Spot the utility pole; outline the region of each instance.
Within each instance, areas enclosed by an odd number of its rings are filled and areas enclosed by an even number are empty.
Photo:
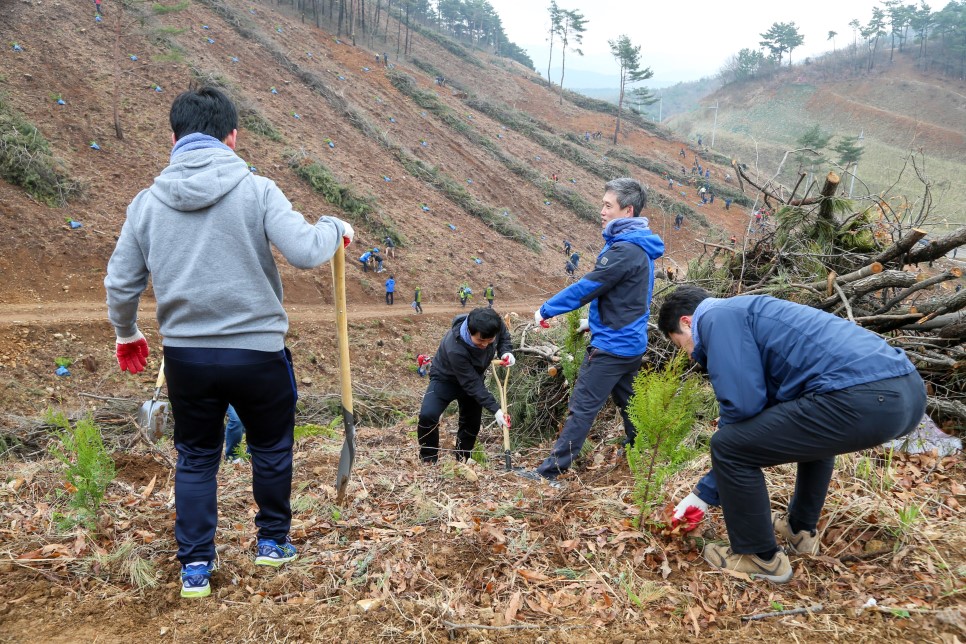
[[[659,112],[658,123],[662,122],[663,106],[663,93],[662,93],[659,98]]]
[[[853,170],[851,180],[850,182],[849,197],[851,199],[853,192],[855,177],[857,173],[858,165],[857,161]],[[860,134],[857,139],[857,142],[861,142],[863,140],[864,128],[860,130]]]
[[[712,132],[711,149],[715,148],[714,147],[716,124],[718,113],[719,106],[719,102],[717,100],[714,107],[710,107],[706,108],[715,110],[713,125]]]

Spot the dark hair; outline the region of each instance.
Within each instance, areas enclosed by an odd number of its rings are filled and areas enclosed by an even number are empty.
[[[639,217],[643,208],[647,207],[647,196],[646,191],[640,183],[632,178],[624,177],[610,181],[605,184],[605,192],[613,192],[616,196],[619,207],[623,209],[629,206],[633,206],[633,217]]]
[[[184,92],[177,97],[172,104],[169,117],[171,128],[176,140],[193,133],[205,134],[222,141],[238,126],[238,115],[235,106],[227,96],[214,87],[202,87]]]
[[[472,310],[467,317],[467,323],[470,334],[479,334],[482,339],[489,339],[495,337],[501,329],[503,323],[501,317],[495,310],[484,307],[480,307]]]
[[[668,295],[661,306],[658,317],[658,329],[667,336],[674,332],[681,332],[680,325],[680,317],[687,315],[693,315],[698,305],[704,300],[711,297],[710,293],[701,287],[693,286],[680,286]]]

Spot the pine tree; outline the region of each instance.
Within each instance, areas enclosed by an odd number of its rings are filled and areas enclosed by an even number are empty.
[[[634,46],[630,39],[627,35],[622,35],[616,40],[608,41],[612,54],[620,66],[620,86],[617,117],[613,143],[617,144],[620,131],[622,109],[627,85],[643,81],[653,77],[653,73],[649,67],[641,69],[641,46]],[[657,99],[652,96],[648,97],[647,89],[640,92],[634,91],[640,104],[653,104]]]
[[[664,482],[687,463],[694,456],[694,450],[685,442],[694,425],[697,410],[703,403],[699,382],[696,377],[684,377],[688,359],[684,353],[680,353],[660,370],[645,369],[636,377],[633,385],[634,393],[627,405],[627,412],[636,430],[635,442],[626,451],[629,466],[634,480],[633,499],[640,509],[637,526],[642,527],[662,496]]]
[[[567,10],[562,12],[559,34],[561,39],[562,56],[560,86],[560,104],[563,104],[563,87],[565,70],[566,52],[571,40],[578,45],[582,44],[582,39],[586,29],[586,19],[579,11],[573,10]],[[578,46],[571,50],[583,57],[583,52]]]

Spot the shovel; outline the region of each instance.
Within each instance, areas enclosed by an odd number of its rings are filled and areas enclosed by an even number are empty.
[[[342,412],[345,436],[338,465],[336,486],[337,494],[337,504],[343,504],[355,455],[355,434],[349,353],[349,343],[347,321],[345,274],[345,248],[340,245],[332,260],[333,283],[335,292],[336,326],[338,340]]]
[[[496,367],[502,365],[502,360],[493,360],[492,363],[494,367],[494,374],[501,400],[501,407],[506,414],[508,410],[507,405],[506,394],[510,369],[505,367],[505,374],[502,381],[496,373]],[[504,425],[503,430],[504,456],[506,471],[512,471],[510,439],[508,426]]]
[[[160,391],[165,381],[164,368],[164,362],[162,358],[156,385],[152,399],[142,404],[138,412],[137,423],[146,438],[153,442],[159,441],[164,433],[167,422],[169,411],[169,402],[158,402]]]

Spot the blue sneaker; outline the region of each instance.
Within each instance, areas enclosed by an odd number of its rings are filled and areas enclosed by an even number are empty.
[[[181,573],[182,583],[181,597],[186,598],[201,598],[209,596],[211,592],[210,583],[209,584],[211,573],[215,568],[215,563],[210,561],[183,565]]]
[[[257,545],[257,555],[254,563],[257,565],[262,565],[278,567],[297,558],[297,550],[287,539],[281,544],[271,539],[259,539]]]

